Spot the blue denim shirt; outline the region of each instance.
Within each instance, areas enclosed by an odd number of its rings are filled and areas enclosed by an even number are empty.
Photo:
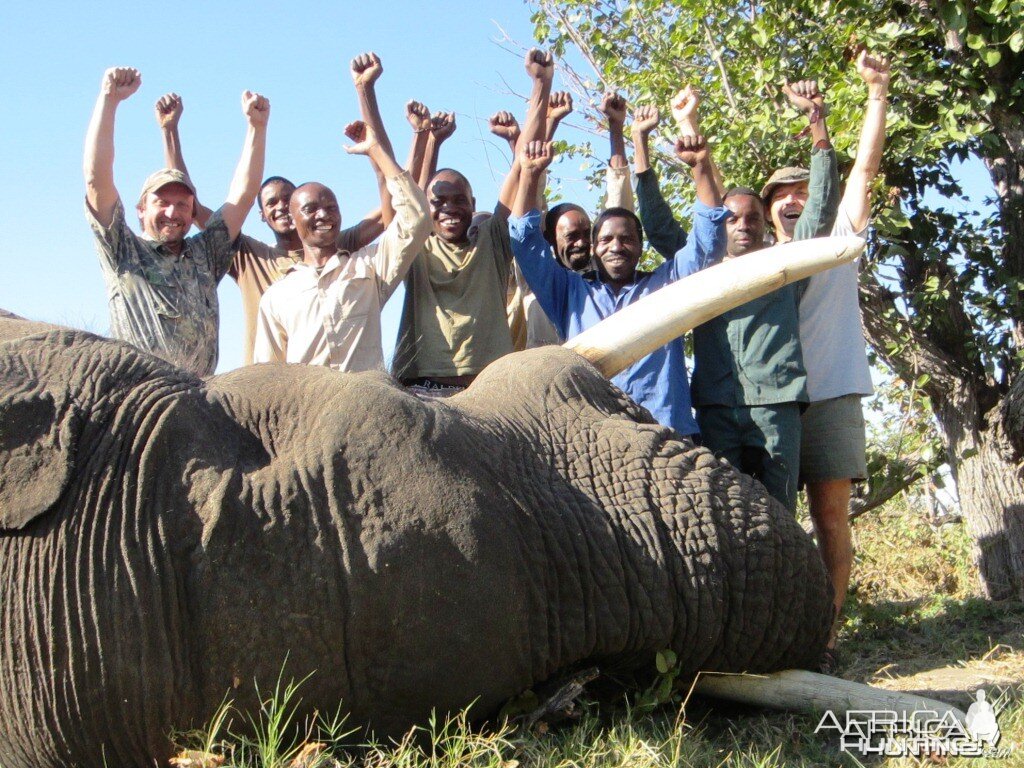
[[[562,338],[569,339],[650,293],[694,272],[701,265],[717,260],[724,252],[726,241],[723,223],[729,212],[724,207],[711,208],[698,202],[694,208],[694,223],[692,235],[676,259],[666,261],[650,273],[637,272],[634,282],[624,287],[617,293],[598,279],[588,279],[564,268],[556,260],[542,234],[540,211],[534,210],[521,217],[510,217],[509,225],[514,255],[533,293]],[[690,392],[682,338],[677,338],[638,361],[614,377],[612,381],[636,402],[649,410],[657,421],[684,435],[694,435],[700,431],[692,414]]]

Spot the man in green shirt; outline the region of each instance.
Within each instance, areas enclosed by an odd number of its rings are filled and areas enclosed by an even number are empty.
[[[801,404],[807,402],[806,379],[799,342],[798,287],[793,284],[722,314],[694,330],[695,369],[690,384],[703,444],[738,468],[760,480],[777,500],[795,511],[799,466]],[[829,234],[839,198],[837,163],[824,122],[824,99],[813,80],[785,86],[786,95],[794,105],[808,116],[813,144],[810,173],[788,168],[778,180],[774,175],[766,190],[770,196],[780,180],[786,182],[784,201],[771,209],[788,223],[793,240]],[[724,205],[728,209],[726,258],[748,257],[765,246],[766,204],[753,189],[738,187],[725,192]],[[651,171],[638,169],[638,205],[643,224],[656,248],[672,247],[685,240],[685,234],[672,218],[663,215],[667,207]],[[678,119],[685,117],[695,127],[697,95],[690,89],[681,93],[672,107]]]

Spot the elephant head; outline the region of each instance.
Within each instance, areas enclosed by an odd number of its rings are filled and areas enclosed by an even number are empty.
[[[576,664],[637,668],[665,648],[674,649],[686,670],[764,671],[813,664],[825,644],[832,597],[816,548],[800,527],[756,482],[655,422],[572,350],[545,348],[508,356],[490,366],[466,392],[446,401],[420,401],[382,373],[345,374],[301,366],[254,366],[202,381],[128,345],[81,332],[0,316],[0,762],[3,766],[148,765],[168,757],[170,729],[203,723],[228,692],[243,711],[259,707],[253,682],[270,683],[281,673],[303,679],[303,707],[325,711],[341,703],[353,721],[392,735],[438,711],[457,710],[476,700],[479,714],[493,713],[505,699]]]

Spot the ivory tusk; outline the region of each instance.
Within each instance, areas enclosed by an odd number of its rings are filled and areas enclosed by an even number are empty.
[[[777,709],[822,713],[829,710],[841,718],[849,711],[872,711],[893,712],[908,720],[918,717],[940,719],[947,715],[954,715],[962,724],[966,722],[966,713],[944,702],[909,693],[882,689],[821,674],[800,670],[788,670],[767,675],[700,673],[693,689],[697,694]]]
[[[712,266],[657,290],[576,336],[564,345],[587,359],[606,377],[611,377],[670,341],[712,318],[746,302],[796,281],[855,259],[864,249],[866,241],[856,236],[810,239],[768,248]]]

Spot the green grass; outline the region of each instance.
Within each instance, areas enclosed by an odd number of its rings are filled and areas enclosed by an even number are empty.
[[[216,756],[228,768],[485,768],[649,768],[675,766],[682,768],[807,768],[823,766],[878,766],[896,768],[933,764],[912,759],[866,759],[839,752],[835,735],[813,733],[819,716],[772,712],[693,697],[683,706],[684,691],[675,693],[664,707],[631,709],[627,700],[583,701],[578,719],[560,724],[541,722],[528,731],[514,720],[471,725],[466,713],[422,725],[396,743],[366,742],[338,716],[297,724],[294,713],[301,696],[301,685],[280,680],[265,694],[261,716],[246,724],[225,704],[207,730],[179,738],[181,746]],[[990,603],[978,596],[968,537],[960,523],[933,527],[913,505],[901,499],[857,521],[854,531],[858,553],[840,640],[844,654],[841,677],[878,684],[886,678],[953,666],[964,666],[1015,681],[1003,695],[1004,709],[999,716],[1003,747],[1019,745],[1008,759],[951,758],[942,765],[966,768],[1013,768],[1024,765],[1024,604]],[[970,698],[965,695],[952,703],[966,710]],[[203,764],[196,754],[193,768]]]

